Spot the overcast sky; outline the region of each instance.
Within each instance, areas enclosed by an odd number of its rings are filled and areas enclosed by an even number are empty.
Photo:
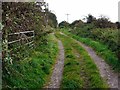
[[[82,19],[89,14],[91,14],[96,17],[98,18],[100,15],[104,15],[110,18],[111,21],[114,22],[118,21],[118,3],[120,0],[46,0],[49,4],[49,9],[53,11],[52,12],[56,14],[58,22],[60,22],[64,20],[68,21],[67,20],[67,16],[66,15],[67,13],[70,14],[69,17],[69,23],[74,22],[72,21]]]

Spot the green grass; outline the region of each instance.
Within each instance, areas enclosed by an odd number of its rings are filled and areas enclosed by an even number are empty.
[[[66,35],[70,36],[75,39],[81,42],[86,44],[87,45],[91,47],[95,50],[98,55],[100,55],[104,60],[105,58],[105,60],[113,69],[114,70],[118,72],[120,72],[120,62],[117,57],[116,54],[109,49],[108,48],[107,46],[101,43],[88,38],[82,38],[79,36],[74,35],[64,30],[62,30]]]
[[[62,41],[65,49],[65,61],[63,75],[61,86],[61,88],[78,88],[76,89],[81,88],[106,88],[108,87],[106,83],[103,81],[95,64],[88,54],[78,43],[66,36],[62,35],[58,33],[57,32],[56,37]],[[78,57],[77,58],[76,53],[79,53],[80,56]]]
[[[21,88],[42,88],[44,84],[46,84],[48,82],[50,75],[52,72],[52,66],[54,65],[58,51],[58,46],[57,41],[56,41],[54,36],[52,35],[48,35],[44,37],[45,41],[47,38],[47,42],[46,44],[44,43],[40,43],[39,47],[38,47],[34,50],[28,53],[31,53],[31,56],[29,58],[19,61],[15,60],[13,65],[11,65],[7,66],[7,70],[4,70],[3,75],[3,88],[11,87],[14,88],[12,87]]]

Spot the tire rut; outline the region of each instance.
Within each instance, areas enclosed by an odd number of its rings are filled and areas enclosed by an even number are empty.
[[[59,39],[58,41],[59,54],[57,60],[57,61],[54,68],[51,78],[49,85],[48,84],[47,88],[60,88],[60,85],[62,77],[64,65],[64,48],[61,41]]]
[[[101,77],[106,81],[110,88],[118,88],[118,74],[113,71],[110,67],[105,61],[106,60],[104,60],[96,54],[96,52],[90,47],[86,45],[81,43],[82,42],[77,41],[79,44],[80,45],[85,49],[93,60],[97,66],[99,70]]]

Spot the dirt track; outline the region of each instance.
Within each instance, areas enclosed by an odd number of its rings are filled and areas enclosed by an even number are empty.
[[[95,63],[99,70],[101,76],[109,86],[111,88],[118,88],[118,74],[114,72],[106,62],[101,57],[97,55],[95,51],[90,47],[72,38],[76,42],[84,48],[88,53]],[[59,40],[58,39],[59,49],[59,55],[57,60],[57,64],[56,62],[53,73],[51,77],[51,80],[48,87],[46,88],[60,88],[61,78],[62,80],[62,75],[64,67],[64,48],[61,41]],[[66,36],[70,38],[72,37],[70,37],[68,36],[63,33],[59,33]]]
[[[59,54],[57,59],[57,63],[55,65],[52,76],[51,75],[51,80],[47,88],[60,88],[60,84],[61,82],[62,76],[64,65],[64,48],[61,41],[59,40],[58,39],[59,50]]]

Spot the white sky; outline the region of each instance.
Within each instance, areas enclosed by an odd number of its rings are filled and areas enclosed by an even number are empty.
[[[89,14],[91,14],[96,17],[98,18],[100,15],[104,15],[110,18],[111,21],[114,22],[118,21],[118,3],[120,0],[46,0],[49,4],[49,9],[53,11],[53,13],[55,13],[57,17],[58,22],[60,22],[64,20],[67,20],[67,16],[66,15],[67,13],[70,14],[69,17],[69,23],[74,22],[72,21],[82,19]]]

